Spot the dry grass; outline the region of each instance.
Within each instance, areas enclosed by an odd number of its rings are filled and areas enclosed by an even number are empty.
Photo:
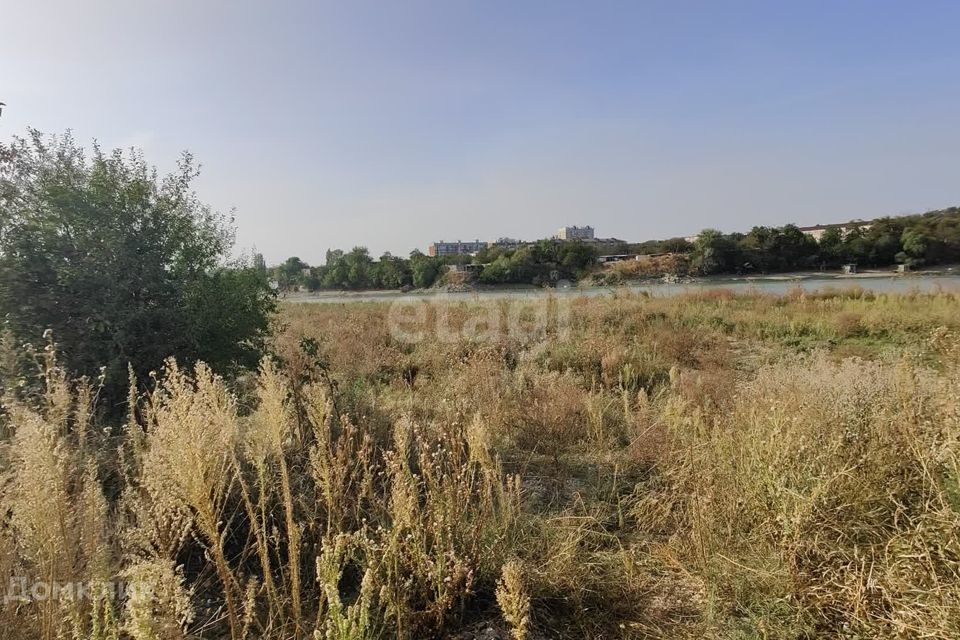
[[[457,303],[428,312],[428,324],[442,316],[447,337],[410,344],[391,334],[385,305],[288,306],[275,333],[274,352],[256,375],[226,383],[202,365],[187,371],[168,361],[148,394],[131,389],[129,418],[124,426],[96,424],[96,386],[69,379],[55,362],[53,346],[38,354],[2,344],[0,572],[32,582],[89,586],[83,596],[4,601],[0,613],[6,638],[311,638],[336,639],[466,637],[478,624],[503,638],[719,637],[958,637],[960,631],[960,298],[952,294],[891,296],[856,292],[759,296],[714,292],[671,298],[624,295],[572,301],[569,331],[482,338],[462,336],[460,328],[505,310],[501,304]],[[108,587],[118,581],[128,588],[118,595]]]
[[[593,275],[593,280],[598,283],[605,284],[614,284],[647,278],[657,278],[667,275],[686,275],[690,270],[690,260],[688,255],[682,254],[641,255],[639,258],[610,263],[600,272]]]

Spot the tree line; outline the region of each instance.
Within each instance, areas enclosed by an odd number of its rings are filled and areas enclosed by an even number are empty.
[[[333,290],[394,289],[407,287],[426,288],[446,282],[450,265],[476,265],[475,276],[483,284],[540,284],[562,279],[575,279],[586,275],[597,262],[598,248],[582,242],[562,242],[550,240],[542,240],[516,248],[488,247],[474,255],[427,256],[416,249],[406,258],[386,253],[374,260],[366,247],[355,247],[347,253],[341,250],[327,250],[325,265],[311,266],[298,257],[292,257],[266,271],[280,289],[286,291],[302,289],[312,291],[328,289]]]
[[[759,273],[831,269],[850,263],[865,267],[883,267],[901,263],[913,267],[960,262],[960,206],[914,215],[882,218],[866,222],[827,227],[819,241],[793,224],[776,227],[758,226],[745,233],[727,233],[714,229],[703,230],[692,242],[682,238],[604,245],[573,241],[542,240],[512,248],[490,246],[475,254],[432,257],[415,250],[406,258],[386,253],[375,261],[364,246],[354,248],[350,251],[328,250],[325,265],[311,266],[296,256],[270,269],[262,267],[281,290],[340,290],[426,288],[446,282],[450,265],[472,265],[471,278],[482,284],[543,284],[562,279],[579,279],[602,269],[596,258],[615,254],[642,255],[683,254],[691,273],[701,275]]]
[[[827,227],[818,241],[794,225],[779,227],[755,227],[748,233],[726,233],[713,229],[704,230],[688,248],[692,272],[702,274],[715,274],[757,272],[762,273],[836,268],[844,264],[854,264],[866,267],[885,267],[895,264],[904,264],[913,267],[960,262],[960,208],[954,207],[915,215],[881,218],[869,222]]]

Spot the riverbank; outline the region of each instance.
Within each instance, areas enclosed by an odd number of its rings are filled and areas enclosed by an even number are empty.
[[[757,276],[730,275],[675,279],[653,278],[628,282],[612,286],[577,285],[555,288],[538,287],[531,285],[478,285],[473,288],[434,288],[408,291],[392,290],[348,291],[327,291],[287,294],[282,297],[282,301],[294,303],[406,302],[418,300],[533,297],[544,295],[574,295],[595,296],[621,290],[642,291],[652,295],[668,295],[715,288],[778,294],[783,294],[798,286],[808,290],[857,287],[881,293],[890,292],[929,291],[939,288],[960,290],[960,268],[953,265],[941,268],[903,273],[887,270],[867,270],[854,274],[835,272],[798,272]]]
[[[741,276],[718,276],[699,278],[699,280],[708,281],[712,278],[723,280],[766,281],[801,281],[809,279],[824,279],[853,280],[896,277],[900,278],[923,277],[932,277],[956,275],[960,275],[960,266],[954,265],[949,265],[932,269],[920,269],[902,272],[890,268],[880,269],[866,269],[853,273],[846,273],[839,271],[814,271],[794,272],[779,274],[772,274]]]

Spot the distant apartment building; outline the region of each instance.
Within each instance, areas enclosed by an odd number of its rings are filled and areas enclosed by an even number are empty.
[[[835,228],[839,229],[841,236],[845,236],[856,227],[865,232],[873,226],[870,222],[854,221],[847,223],[819,225],[803,227],[798,227],[801,232],[812,237],[819,242],[822,237],[828,229]]]
[[[560,240],[590,240],[594,239],[594,231],[593,227],[589,226],[580,227],[576,226],[566,226],[559,229],[553,238]]]
[[[501,237],[494,241],[487,243],[488,248],[495,248],[508,251],[518,249],[525,243],[522,241],[517,239],[505,237]]]
[[[435,257],[439,256],[463,254],[474,254],[487,247],[487,243],[476,240],[472,242],[463,242],[459,241],[453,242],[446,242],[442,240],[441,241],[430,244],[428,248],[428,254]]]

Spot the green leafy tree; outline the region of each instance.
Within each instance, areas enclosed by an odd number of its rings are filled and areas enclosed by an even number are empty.
[[[316,291],[321,288],[321,280],[320,278],[321,270],[315,267],[306,268],[301,277],[302,286],[303,286],[310,291]]]
[[[371,274],[373,262],[366,247],[355,247],[343,257],[347,268],[347,283],[349,287],[354,289],[371,288]]]
[[[565,275],[577,277],[584,275],[592,269],[597,263],[598,252],[596,248],[583,242],[570,242],[563,243],[558,251],[557,259]]]
[[[398,288],[410,284],[412,279],[407,262],[401,258],[386,252],[380,257],[379,261],[375,264],[376,286],[391,289]]]
[[[820,261],[826,266],[837,266],[845,260],[844,249],[844,237],[839,227],[828,227],[821,236],[819,241],[820,255]]]
[[[481,282],[485,284],[502,284],[510,281],[511,275],[511,261],[509,255],[501,255],[485,266],[481,272],[479,277]]]
[[[543,270],[540,267],[546,263],[538,260],[535,257],[533,248],[527,247],[523,247],[512,253],[509,259],[509,282],[529,282]]]
[[[418,288],[426,288],[432,286],[440,276],[442,268],[440,261],[436,258],[428,256],[416,250],[410,254],[410,266],[412,277],[412,285]]]
[[[477,253],[474,260],[476,264],[487,264],[493,262],[496,258],[505,253],[504,248],[494,245],[481,248]]]
[[[796,225],[788,224],[776,230],[772,251],[778,258],[776,265],[777,270],[788,270],[815,266],[819,248],[817,243],[812,237],[805,234]]]
[[[923,233],[912,228],[908,228],[902,233],[901,240],[903,252],[910,260],[912,264],[924,260],[929,242]]]
[[[754,268],[762,272],[775,271],[780,267],[779,257],[774,250],[778,240],[778,230],[770,227],[756,226],[741,239],[740,247],[746,261]]]
[[[259,274],[265,277],[267,275],[268,271],[264,257],[262,253],[255,252],[252,256],[251,261],[251,267]]]
[[[325,260],[325,265],[330,265],[342,258],[344,254],[343,250],[339,249],[328,249],[326,253]]]
[[[694,248],[693,244],[681,237],[678,237],[665,240],[661,242],[659,249],[656,253],[690,253]]]
[[[349,266],[346,261],[342,250],[328,250],[326,254],[326,263],[323,275],[321,279],[321,285],[326,288],[345,288],[349,286]]]
[[[874,221],[864,235],[869,247],[869,252],[866,263],[875,266],[886,266],[894,263],[896,256],[902,249],[901,238],[904,231],[904,225],[901,220],[886,218]]]
[[[305,272],[309,270],[309,265],[303,261],[298,257],[290,257],[275,269],[275,276],[279,285],[282,290],[290,290],[295,289],[301,286],[306,286],[306,277]]]
[[[203,359],[222,372],[238,366],[254,366],[259,359],[275,300],[264,273],[255,268],[228,261],[234,238],[231,220],[214,213],[200,201],[190,187],[198,171],[191,155],[183,154],[176,172],[161,178],[138,153],[105,152],[96,145],[88,156],[69,134],[48,139],[32,129],[28,136],[0,146],[0,315],[19,339],[37,343],[49,328],[60,347],[63,361],[74,373],[95,376],[105,366],[107,396],[114,401],[126,381],[128,362],[141,377],[160,366],[165,357],[174,356],[185,363]]]
[[[869,264],[873,253],[872,244],[870,240],[859,227],[855,227],[847,232],[844,237],[843,248],[843,254],[845,261],[851,262],[857,264]]]
[[[730,237],[715,229],[707,229],[701,232],[694,244],[694,249],[691,262],[693,267],[697,272],[706,275],[725,272],[733,270],[735,266],[736,244]]]

